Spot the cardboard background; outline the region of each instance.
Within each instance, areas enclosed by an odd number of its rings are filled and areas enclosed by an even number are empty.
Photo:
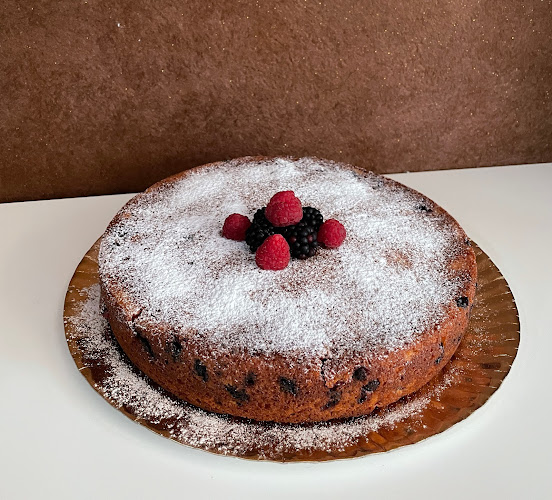
[[[349,162],[380,173],[552,161],[552,4],[551,0],[451,1],[386,2],[269,0],[224,2],[160,0],[57,0],[20,2],[3,0],[0,17],[0,201],[8,201],[138,191],[175,172],[207,162],[245,155],[313,155]]]

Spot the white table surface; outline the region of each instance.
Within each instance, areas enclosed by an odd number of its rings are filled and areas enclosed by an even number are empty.
[[[552,498],[552,315],[552,262],[552,164],[401,174],[389,176],[419,190],[447,209],[500,268],[510,285],[518,305],[521,324],[521,343],[517,358],[502,386],[480,410],[440,435],[391,452],[345,461],[287,464],[255,462],[214,455],[186,447],[159,436],[123,416],[100,397],[77,370],[66,345],[62,319],[65,292],[77,264],[130,194],[7,204],[0,205],[0,498],[160,498],[166,497],[202,500],[212,498],[380,498],[496,498],[531,499]]]

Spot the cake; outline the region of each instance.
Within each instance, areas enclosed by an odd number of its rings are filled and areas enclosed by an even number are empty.
[[[205,410],[255,420],[288,423],[317,422],[369,414],[419,389],[439,372],[455,352],[467,326],[476,288],[476,259],[465,232],[448,213],[425,196],[394,181],[354,167],[321,159],[248,157],[198,167],[165,179],[130,200],[115,216],[102,237],[99,256],[99,275],[103,308],[117,342],[133,364],[157,384],[176,397]],[[278,191],[293,190],[305,205],[319,208],[326,219],[335,218],[343,223],[348,235],[339,249],[320,249],[313,258],[292,260],[284,270],[274,271],[259,269],[246,243],[225,239],[220,233],[226,217],[234,212],[250,217]]]

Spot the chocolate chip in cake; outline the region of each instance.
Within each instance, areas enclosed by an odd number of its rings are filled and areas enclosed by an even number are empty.
[[[384,185],[384,181],[380,179],[376,179],[374,183],[373,183],[371,187],[375,190],[381,189]]]
[[[231,385],[226,385],[225,387],[226,389],[233,398],[240,402],[243,402],[249,400],[249,396],[244,389],[238,389],[235,387]]]
[[[246,375],[245,380],[245,384],[249,386],[253,386],[255,384],[256,380],[256,375],[254,372],[250,372]]]
[[[468,247],[471,247],[472,245],[472,243],[470,239],[468,237],[467,239],[466,237],[465,242]]]
[[[353,374],[353,379],[356,380],[360,381],[364,381],[367,379],[368,375],[368,371],[365,367],[361,366],[361,367],[356,368]]]
[[[280,377],[279,380],[280,387],[283,392],[286,392],[291,394],[295,396],[298,392],[296,383],[292,380],[284,377]]]
[[[379,379],[375,379],[370,381],[361,388],[360,396],[359,397],[357,401],[360,404],[364,403],[367,400],[368,394],[374,391],[379,387],[380,383]]]
[[[422,203],[423,204],[418,204],[415,208],[420,211],[429,213],[433,212],[433,209]]]
[[[469,304],[469,300],[468,297],[464,296],[462,296],[458,298],[457,297],[456,302],[458,307],[463,308],[467,308]]]
[[[499,362],[489,362],[485,363],[482,363],[481,366],[484,369],[499,370],[501,367],[501,363]]]
[[[140,342],[141,342],[142,346],[151,358],[155,358],[154,353],[150,343],[148,339],[138,332],[136,332],[136,335]]]
[[[194,363],[194,370],[197,375],[202,378],[204,382],[207,382],[209,378],[207,370],[207,367],[198,359],[196,359]]]
[[[328,401],[322,408],[323,410],[331,408],[337,405],[339,402],[341,398],[342,394],[342,392],[334,388],[333,388],[329,390],[328,395]]]
[[[108,310],[105,304],[101,303],[100,304],[100,313],[104,318],[108,319],[109,317]]]
[[[174,361],[176,362],[179,358],[182,351],[182,345],[180,341],[175,337],[171,343],[170,344],[170,352]]]
[[[373,380],[372,380],[366,384],[362,387],[362,390],[366,392],[372,392],[376,390],[379,386],[380,385],[380,381],[377,379]]]
[[[444,354],[444,346],[442,342],[441,341],[439,348],[440,346],[440,353],[438,357],[435,361],[435,364],[438,365],[442,361]]]

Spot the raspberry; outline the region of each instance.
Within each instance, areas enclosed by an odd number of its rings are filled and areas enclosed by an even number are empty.
[[[247,217],[243,215],[235,213],[228,216],[225,221],[223,227],[222,231],[222,235],[227,238],[232,240],[241,241],[245,240],[246,232],[249,227],[250,227],[251,223]]]
[[[270,270],[282,270],[287,266],[290,260],[290,251],[288,243],[282,235],[278,234],[275,234],[268,237],[257,250],[255,257],[256,263],[261,269]]]
[[[340,246],[345,239],[346,235],[346,231],[343,225],[338,221],[334,219],[329,219],[324,222],[321,226],[318,233],[318,242],[322,245],[327,248],[336,248]]]
[[[303,212],[300,200],[294,195],[293,191],[283,191],[277,193],[272,197],[265,210],[265,216],[270,223],[277,227],[282,227],[296,224],[303,218]]]

